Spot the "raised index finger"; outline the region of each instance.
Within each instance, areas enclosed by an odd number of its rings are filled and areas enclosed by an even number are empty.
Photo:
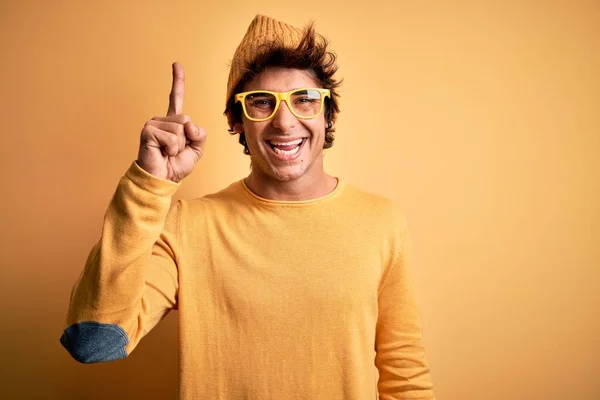
[[[167,112],[167,116],[170,116],[179,114],[182,112],[184,96],[184,91],[185,78],[183,68],[179,63],[175,62],[172,66],[172,87],[169,99],[169,107]]]

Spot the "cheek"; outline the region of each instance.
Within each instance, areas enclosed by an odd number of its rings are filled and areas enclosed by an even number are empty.
[[[320,139],[324,138],[325,134],[326,123],[323,117],[305,122],[305,129],[309,131],[313,138]]]
[[[244,128],[245,130],[246,140],[247,144],[251,151],[256,154],[263,153],[265,150],[264,146],[262,146],[263,142],[261,138],[262,137],[262,133],[265,128],[264,126],[260,126],[255,123],[250,124],[245,124]]]
[[[316,144],[321,145],[324,143],[325,139],[325,129],[323,126],[317,125],[319,126],[313,126],[311,130],[312,136],[310,140]]]
[[[259,127],[258,127],[253,124],[246,123],[245,125],[244,123],[244,130],[248,141],[256,142],[258,137],[260,136],[260,131]]]

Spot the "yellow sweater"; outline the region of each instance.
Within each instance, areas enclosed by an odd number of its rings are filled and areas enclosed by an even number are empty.
[[[74,287],[61,344],[80,362],[104,362],[126,357],[140,341],[171,309],[178,309],[180,331],[180,394],[183,399],[263,400],[322,399],[332,400],[395,399],[433,399],[432,385],[421,342],[421,329],[414,301],[409,272],[409,244],[406,221],[391,201],[359,190],[341,181],[331,194],[315,200],[291,202],[267,200],[256,196],[240,180],[216,194],[171,205],[171,197],[180,185],[150,176],[134,162],[121,180],[106,213],[100,242],[92,249],[83,272]]]

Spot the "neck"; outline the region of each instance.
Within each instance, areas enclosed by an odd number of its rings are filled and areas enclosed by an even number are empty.
[[[308,174],[303,175],[299,178],[290,180],[279,180],[261,173],[253,170],[245,180],[246,186],[256,195],[266,199],[284,201],[300,201],[309,200],[325,196],[333,191],[336,187],[338,183],[337,179],[323,172],[315,176]]]

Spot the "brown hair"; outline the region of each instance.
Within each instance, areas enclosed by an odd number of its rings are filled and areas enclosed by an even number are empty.
[[[336,54],[328,50],[329,41],[315,31],[312,22],[304,30],[300,41],[296,47],[291,48],[283,46],[281,41],[275,40],[261,47],[259,52],[250,64],[244,66],[242,77],[235,86],[233,93],[227,101],[224,113],[228,118],[230,126],[229,133],[234,135],[233,124],[242,122],[242,108],[240,103],[234,103],[235,93],[242,92],[246,84],[269,67],[284,67],[309,71],[316,81],[318,85],[331,91],[331,97],[325,99],[325,119],[333,123],[326,128],[324,150],[333,146],[335,128],[333,124],[339,112],[339,95],[336,90],[342,82],[332,78],[338,68],[336,64]],[[244,131],[239,136],[239,143],[244,146],[244,154],[250,154],[246,141]]]

